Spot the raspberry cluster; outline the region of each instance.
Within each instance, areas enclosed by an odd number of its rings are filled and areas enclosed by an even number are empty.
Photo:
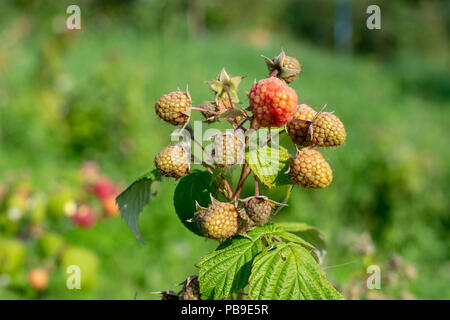
[[[336,147],[342,145],[346,138],[346,130],[340,119],[332,113],[323,112],[323,108],[317,111],[305,103],[299,103],[297,93],[290,85],[299,77],[302,69],[298,60],[282,52],[272,59],[263,56],[269,72],[268,77],[254,83],[248,94],[248,106],[239,107],[241,103],[238,94],[238,87],[244,76],[231,76],[223,69],[215,79],[207,82],[214,95],[212,100],[204,101],[198,106],[194,106],[188,92],[176,91],[162,96],[155,104],[155,111],[160,118],[173,125],[180,126],[189,131],[189,136],[198,145],[192,127],[189,123],[192,111],[199,111],[208,125],[221,121],[228,122],[233,128],[214,135],[209,149],[201,147],[204,154],[211,150],[207,158],[197,163],[210,173],[206,186],[201,184],[202,191],[211,192],[211,199],[206,207],[199,206],[196,198],[186,201],[185,195],[198,194],[197,185],[192,185],[188,191],[181,188],[186,206],[179,215],[191,230],[208,238],[222,242],[237,235],[246,236],[247,231],[268,224],[273,217],[287,203],[278,203],[259,193],[259,184],[264,183],[268,187],[276,186],[279,181],[287,181],[306,188],[324,188],[332,184],[333,174],[331,167],[317,148],[324,147]],[[264,159],[257,156],[257,163],[248,163],[255,159],[250,148],[250,134],[258,130],[265,131],[276,130],[271,128],[279,128],[276,134],[288,134],[298,151],[291,159],[288,172],[283,165],[281,171],[276,172],[276,182],[268,182],[263,176]],[[190,153],[187,148],[191,141],[171,144],[156,155],[154,163],[161,175],[178,179],[190,174]],[[183,288],[180,292],[162,291],[163,299],[201,300],[200,284],[197,276],[192,276],[183,281]],[[246,180],[249,176],[254,176],[254,195],[241,198],[241,193],[249,192],[244,187]],[[276,144],[268,139],[265,144],[272,151]],[[241,174],[235,176],[232,171],[241,165]],[[197,210],[187,209],[193,205],[195,200]],[[270,173],[277,170],[271,167]]]
[[[269,222],[274,213],[274,208],[279,204],[259,194],[255,185],[255,196],[242,199],[238,202],[245,180],[252,171],[244,157],[247,145],[238,133],[260,128],[285,127],[285,131],[297,147],[297,154],[292,158],[288,173],[293,183],[308,188],[326,188],[333,179],[332,169],[316,147],[334,147],[342,145],[346,138],[345,127],[338,117],[331,113],[317,111],[305,103],[298,104],[298,96],[290,84],[299,77],[302,67],[296,58],[288,56],[283,51],[273,59],[264,57],[270,76],[255,83],[248,94],[249,108],[236,108],[241,102],[238,95],[238,87],[244,76],[231,76],[223,69],[215,79],[207,83],[213,92],[214,100],[204,101],[199,107],[193,106],[190,94],[179,90],[164,95],[155,103],[155,110],[158,116],[168,123],[193,130],[188,123],[193,110],[201,112],[208,124],[223,120],[229,121],[234,129],[213,136],[208,162],[200,162],[212,175],[218,184],[217,190],[228,202],[223,202],[213,199],[207,208],[199,207],[192,220],[198,224],[199,229],[205,237],[222,241],[255,226],[262,226]],[[187,142],[171,144],[156,155],[154,163],[159,172],[164,176],[178,179],[190,173],[190,161]],[[243,163],[241,174],[234,192],[231,187],[231,183],[226,178],[229,169]],[[250,124],[250,128],[245,128],[245,123]]]

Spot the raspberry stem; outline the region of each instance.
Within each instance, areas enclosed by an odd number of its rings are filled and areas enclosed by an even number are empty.
[[[238,199],[242,190],[245,181],[251,172],[251,170],[249,167],[247,160],[245,160],[245,162],[243,166],[242,167],[241,174],[234,195],[233,199]],[[255,119],[251,117],[251,122],[250,127],[255,130]],[[246,149],[249,145],[249,138],[247,135],[245,138],[245,147]]]
[[[223,192],[222,192],[227,199],[230,200],[233,198],[233,193],[230,185],[224,176],[221,174],[222,181],[226,188],[227,194],[226,196]]]
[[[288,189],[286,193],[285,197],[281,203],[286,205],[290,197],[292,189],[293,189],[294,185],[295,184],[291,184]],[[275,210],[274,215],[275,215],[285,206],[281,205]]]
[[[222,173],[220,174],[221,182],[225,185],[226,189],[226,192],[222,190],[221,191],[222,194],[230,201],[233,197],[233,193],[230,185]],[[202,144],[194,138],[193,129],[192,127],[189,123],[186,127],[186,130],[190,131],[191,140],[195,143],[200,146],[204,154],[205,154],[209,157],[210,161],[214,162],[214,160],[211,155],[207,152],[205,152],[205,150]],[[192,158],[199,162],[201,162],[202,167],[203,165],[212,175],[215,168],[204,161],[196,158],[193,154]],[[219,187],[220,189],[220,184]]]
[[[236,108],[232,100],[232,99],[229,89],[228,85],[224,85],[224,89],[226,90],[227,94],[230,104],[231,108],[235,110]],[[239,121],[234,116],[233,120],[236,125],[239,125]]]
[[[204,108],[199,107],[191,106],[191,110],[195,110],[207,113],[216,114],[214,115],[219,115],[219,113],[215,111],[206,109]]]
[[[259,196],[259,186],[257,178],[255,174],[254,173],[254,177],[255,191],[255,196]]]
[[[227,94],[230,104],[230,106],[233,108],[231,109],[236,109],[236,108],[232,100],[232,99],[229,89],[228,85],[224,85],[224,89],[226,90]]]
[[[240,124],[239,122],[239,125],[235,128],[234,132],[235,130],[235,132],[241,128],[242,128],[245,133],[246,129],[243,127],[242,127],[246,122],[252,118],[253,117],[246,117],[243,121],[242,120]]]

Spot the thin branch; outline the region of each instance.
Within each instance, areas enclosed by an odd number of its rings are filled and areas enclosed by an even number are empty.
[[[233,193],[229,183],[228,182],[225,177],[221,174],[222,181],[224,184],[226,188],[228,196],[225,197],[229,200],[232,200],[233,196]]]
[[[288,204],[287,203],[290,197],[292,189],[293,189],[294,186],[295,185],[291,184],[288,189],[284,199],[282,203],[284,204]],[[279,206],[276,210],[274,214],[275,216],[280,210],[281,212],[281,209],[285,206]]]
[[[234,195],[233,199],[238,199],[242,190],[245,181],[251,172],[251,170],[249,167],[247,160],[245,160],[245,162],[243,166],[242,167],[241,174]],[[251,126],[250,126],[253,130],[255,127],[255,119],[251,117]],[[247,135],[245,138],[245,147],[247,148],[249,144],[249,138]]]
[[[257,178],[255,174],[254,173],[254,178],[255,192],[255,196],[259,196],[259,186]]]
[[[245,163],[243,166],[238,184],[235,191],[234,196],[233,198],[238,199],[242,190],[244,184],[251,171],[248,165],[248,163]]]
[[[216,114],[214,115],[219,115],[220,113],[215,111],[199,107],[191,106],[191,110],[195,110],[207,113]]]
[[[235,132],[241,128],[245,131],[246,131],[246,129],[242,127],[247,121],[251,119],[251,117],[247,117],[242,121],[240,122],[242,123],[238,123],[240,124],[236,127],[234,131],[235,131]]]
[[[233,108],[231,109],[236,109],[236,108],[233,103],[231,95],[229,89],[228,85],[224,85],[224,87],[227,93],[230,104],[230,106]]]

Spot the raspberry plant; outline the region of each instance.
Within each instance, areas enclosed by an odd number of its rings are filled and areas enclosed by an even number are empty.
[[[298,105],[298,95],[289,84],[300,76],[301,66],[297,59],[287,56],[283,51],[273,60],[263,56],[269,71],[269,77],[256,82],[247,94],[250,106],[242,108],[238,95],[238,87],[243,77],[239,76],[231,77],[223,68],[216,80],[207,82],[214,94],[214,100],[204,102],[199,106],[193,106],[190,94],[179,90],[163,95],[155,104],[156,114],[163,120],[189,133],[188,138],[169,145],[155,157],[155,168],[134,182],[118,196],[116,200],[123,218],[140,241],[144,242],[138,227],[138,216],[154,195],[153,182],[166,178],[176,179],[177,185],[174,194],[174,208],[181,222],[193,233],[219,242],[217,249],[201,258],[198,264],[198,275],[190,276],[180,284],[184,287],[177,293],[171,290],[158,292],[166,299],[342,299],[342,295],[329,282],[321,265],[325,253],[326,245],[322,232],[316,228],[299,222],[272,223],[272,219],[287,203],[294,185],[306,188],[324,188],[330,185],[333,176],[331,167],[317,148],[338,146],[344,143],[346,136],[344,125],[335,114],[323,112],[324,107],[318,111],[305,104]],[[212,136],[211,150],[207,150],[195,137],[190,121],[192,111],[200,112],[206,119],[202,122],[209,126],[218,121],[230,124],[230,129]],[[268,195],[270,188],[286,187],[287,194],[281,203],[259,193],[261,184]],[[279,144],[278,137],[282,135],[289,136],[297,151],[295,155],[290,154],[287,147]],[[244,184],[249,177],[253,179],[254,186],[251,193],[242,197],[248,188],[244,189]],[[195,143],[203,148],[200,159],[190,151]],[[193,161],[200,169],[190,167]],[[237,168],[241,171],[239,175],[233,175]]]

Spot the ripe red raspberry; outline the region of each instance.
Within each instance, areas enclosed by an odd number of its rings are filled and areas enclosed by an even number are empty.
[[[244,152],[244,141],[240,139],[237,135],[229,132],[221,133],[214,136],[214,140],[212,144],[212,151],[213,159],[217,166],[222,167],[230,167],[235,164],[243,162]]]
[[[320,113],[317,117],[312,124],[310,139],[311,145],[315,146],[324,147],[340,146],[345,142],[346,136],[346,132],[345,128],[343,124],[338,117],[333,114],[329,113]]]
[[[202,300],[201,297],[198,278],[197,276],[189,276],[183,283],[183,287],[182,294],[183,300]]]
[[[188,92],[176,91],[164,95],[156,102],[155,106],[155,110],[158,116],[162,119],[171,124],[176,126],[185,124],[189,121],[191,104],[191,98]]]
[[[294,89],[290,87],[282,80],[275,77],[269,77],[258,82],[254,85],[249,95],[250,103],[254,117],[261,127],[280,127],[291,121],[297,109],[297,95]]]
[[[205,237],[221,241],[223,241],[237,233],[240,228],[240,219],[239,214],[236,208],[233,204],[220,202],[212,198],[212,203],[206,208],[202,208],[198,206],[198,210],[195,214],[194,218],[198,225],[202,233]]]
[[[310,145],[309,136],[309,131],[310,123],[297,120],[312,121],[315,115],[316,115],[316,111],[309,106],[305,104],[300,104],[298,109],[293,118],[292,121],[287,124],[287,131],[293,142],[298,145],[302,146],[306,146]]]
[[[289,172],[293,182],[301,186],[309,188],[325,188],[330,184],[333,178],[331,167],[323,157],[321,153],[314,149],[309,148],[305,148],[299,151],[298,151],[291,163]]]
[[[154,160],[154,163],[159,172],[163,175],[167,177],[180,178],[190,171],[190,164],[188,156],[188,152],[184,149],[182,144],[178,143],[173,143],[175,144],[170,145],[157,154]]]

